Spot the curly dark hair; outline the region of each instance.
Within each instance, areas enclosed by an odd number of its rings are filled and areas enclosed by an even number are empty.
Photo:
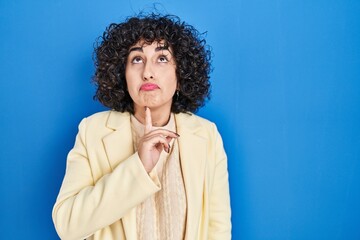
[[[194,27],[183,22],[176,16],[151,13],[145,16],[140,15],[128,18],[125,22],[117,24],[113,23],[108,26],[99,41],[95,44],[94,58],[96,70],[93,79],[97,88],[94,98],[98,100],[105,106],[120,112],[127,112],[134,113],[134,104],[127,90],[125,75],[126,65],[130,47],[134,45],[141,40],[148,44],[155,42],[162,41],[166,44],[171,47],[176,64],[176,74],[178,82],[179,94],[174,94],[171,110],[172,113],[187,112],[196,112],[210,97],[210,88],[209,75],[211,71],[211,54],[210,49],[202,35]]]

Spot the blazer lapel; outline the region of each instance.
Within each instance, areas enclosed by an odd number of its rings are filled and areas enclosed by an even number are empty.
[[[204,138],[200,136],[201,132],[201,126],[195,117],[188,114],[176,114],[176,119],[177,129],[180,136],[179,141],[180,158],[185,187],[186,191],[187,205],[186,239],[196,239],[198,235],[199,223],[201,216],[203,200],[203,194],[205,170],[206,148],[206,142]]]
[[[130,117],[130,113],[123,113],[111,111],[107,123],[107,127],[114,130],[110,134],[106,135],[103,139],[104,148],[108,158],[109,164],[112,170],[122,162],[132,155],[134,151],[132,135]],[[131,209],[122,219],[123,225],[125,233],[127,239],[136,239],[136,208]]]
[[[107,123],[107,127],[113,130],[110,134],[106,135],[103,139],[104,146],[109,162],[110,166],[112,170],[120,163],[124,160],[131,156],[134,152],[132,140],[132,136],[130,119],[130,115],[127,113],[122,113],[111,111]]]

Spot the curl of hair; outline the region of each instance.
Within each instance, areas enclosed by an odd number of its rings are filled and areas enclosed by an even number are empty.
[[[139,16],[128,18],[125,22],[117,24],[113,23],[109,25],[95,47],[94,55],[95,67],[96,68],[93,80],[97,88],[94,98],[98,100],[105,106],[120,112],[126,112],[134,113],[133,101],[128,93],[125,75],[126,64],[129,48],[141,40],[149,44],[162,40],[171,47],[176,64],[176,73],[178,84],[179,94],[174,94],[171,108],[171,112],[175,113],[184,112],[196,112],[205,102],[210,96],[210,88],[209,75],[211,71],[211,54],[208,46],[200,33],[192,26],[180,21],[178,17],[170,15],[163,15],[151,13],[145,16]]]

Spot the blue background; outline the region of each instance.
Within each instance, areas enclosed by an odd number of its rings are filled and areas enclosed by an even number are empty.
[[[360,239],[360,25],[360,1],[335,0],[242,0],[217,1],[163,0],[156,5],[162,12],[176,14],[202,32],[207,31],[207,41],[213,47],[212,99],[198,114],[216,122],[223,137],[229,160],[232,211],[233,239],[259,240],[268,239],[282,240],[287,239]],[[109,23],[118,22],[140,10],[150,10],[154,7],[151,1],[40,0],[36,1],[14,0],[0,0],[0,68],[1,126],[0,225],[1,239],[58,239],[51,218],[51,213],[65,170],[66,155],[73,145],[78,123],[83,117],[104,109],[99,103],[93,101],[94,87],[90,82],[94,70],[92,60],[93,43]]]

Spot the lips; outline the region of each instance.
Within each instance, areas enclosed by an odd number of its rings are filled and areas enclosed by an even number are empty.
[[[140,88],[140,90],[145,91],[150,91],[154,90],[159,89],[159,86],[155,84],[149,83],[144,83],[146,84],[142,84]]]

